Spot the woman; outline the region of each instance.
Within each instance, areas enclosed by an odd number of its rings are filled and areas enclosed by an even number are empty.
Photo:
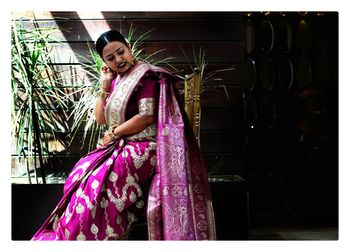
[[[197,143],[191,130],[177,91],[174,87],[176,80],[168,71],[133,59],[130,45],[118,31],[111,30],[102,34],[96,42],[96,49],[107,66],[102,69],[102,83],[100,97],[95,106],[95,115],[97,123],[109,125],[109,129],[104,136],[103,145],[83,157],[74,167],[64,185],[64,195],[53,212],[34,236],[33,240],[111,240],[124,238],[147,204],[148,239],[153,240],[192,240],[215,239],[215,224],[207,176]],[[148,196],[143,190],[149,185]]]

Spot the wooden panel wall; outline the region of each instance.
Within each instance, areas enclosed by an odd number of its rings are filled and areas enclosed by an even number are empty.
[[[167,49],[158,56],[161,57],[174,57],[171,63],[179,69],[183,69],[183,75],[191,73],[192,55],[193,50],[198,54],[200,48],[205,51],[206,59],[208,63],[207,72],[224,68],[233,67],[235,71],[225,72],[215,76],[224,80],[213,85],[225,85],[226,89],[219,87],[213,90],[202,93],[201,147],[207,166],[208,171],[218,174],[233,174],[242,173],[244,169],[242,162],[243,137],[242,132],[243,115],[242,110],[242,98],[243,90],[240,65],[243,60],[242,37],[242,14],[234,12],[82,12],[13,12],[13,20],[22,18],[27,28],[33,27],[32,19],[34,15],[40,27],[57,27],[61,30],[56,35],[62,43],[55,46],[60,56],[54,63],[66,68],[72,65],[79,68],[82,61],[78,59],[70,57],[72,53],[78,53],[88,57],[88,44],[93,45],[99,34],[111,28],[117,29],[126,35],[131,25],[136,29],[134,38],[154,28],[143,45],[147,54],[163,48]],[[69,172],[76,161],[87,151],[85,147],[81,149],[78,141],[67,149],[56,150],[54,164],[56,171]],[[182,47],[189,57],[187,60],[180,47]],[[13,151],[13,165],[15,166],[16,155]]]

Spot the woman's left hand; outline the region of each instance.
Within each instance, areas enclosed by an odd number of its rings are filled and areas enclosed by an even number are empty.
[[[103,145],[106,145],[110,143],[114,140],[107,131],[104,135],[103,140]]]
[[[117,126],[112,126],[112,128],[111,126],[107,132],[105,132],[103,140],[103,144],[106,145],[113,141],[117,140],[119,137],[115,135],[114,131],[116,127]]]

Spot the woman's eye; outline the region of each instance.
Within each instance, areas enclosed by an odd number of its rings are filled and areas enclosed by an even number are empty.
[[[115,58],[113,57],[108,57],[107,60],[109,61],[111,61]]]
[[[120,49],[119,51],[118,49],[118,55],[120,55],[124,54],[124,49]]]

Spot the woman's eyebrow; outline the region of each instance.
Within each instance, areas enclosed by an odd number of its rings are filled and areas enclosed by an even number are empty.
[[[114,52],[112,53],[105,56],[106,57],[111,56],[115,53]],[[114,51],[116,52],[122,48],[123,47],[120,47],[116,50]]]

